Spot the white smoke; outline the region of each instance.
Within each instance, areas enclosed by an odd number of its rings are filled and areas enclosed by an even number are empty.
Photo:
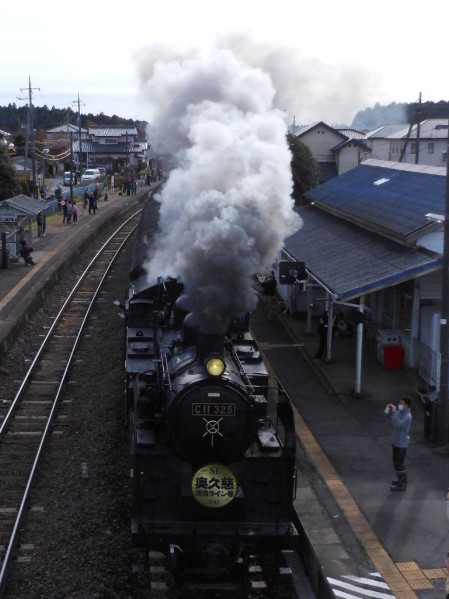
[[[276,92],[269,72],[243,61],[227,48],[214,48],[205,56],[195,51],[181,55],[154,47],[147,49],[140,68],[144,92],[152,110],[151,138],[174,157],[176,165],[158,198],[160,202],[160,228],[148,266],[149,279],[153,282],[156,276],[179,276],[184,283],[191,302],[193,312],[212,319],[219,316],[226,324],[231,319],[254,307],[253,278],[255,273],[269,266],[281,248],[286,237],[300,227],[301,221],[293,211],[290,153],[286,141],[286,125],[283,111],[274,107],[273,102]]]

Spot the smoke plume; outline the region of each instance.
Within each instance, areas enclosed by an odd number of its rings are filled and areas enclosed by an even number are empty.
[[[269,70],[257,66],[225,47],[214,47],[205,55],[195,51],[179,53],[151,46],[140,59],[140,70],[143,92],[151,110],[150,139],[173,157],[175,166],[157,199],[160,203],[160,231],[149,259],[148,275],[151,282],[158,276],[179,276],[183,282],[194,313],[211,322],[221,320],[225,328],[231,319],[255,307],[255,297],[252,287],[255,272],[269,268],[287,236],[300,228],[301,222],[293,211],[290,163],[291,157],[286,140],[285,113],[273,103],[277,93]]]

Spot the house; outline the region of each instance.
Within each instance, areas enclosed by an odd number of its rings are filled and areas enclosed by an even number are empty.
[[[69,123],[64,125],[56,127],[46,131],[46,138],[48,142],[59,142],[64,144],[69,147],[71,138],[73,141],[81,139],[86,139],[88,135],[88,130],[81,128],[76,125],[70,124]]]
[[[296,134],[299,140],[308,147],[319,166],[320,174],[320,182],[323,183],[336,176],[344,173],[348,170],[358,165],[370,155],[370,149],[366,143],[366,137],[365,133],[349,128],[334,129],[322,121],[302,128]]]
[[[388,160],[416,164],[422,164],[439,167],[445,166],[447,159],[448,136],[449,132],[447,119],[427,119],[416,124],[410,125],[385,125],[367,133],[366,142],[371,150],[371,158],[381,160]]]
[[[73,153],[79,157],[78,162],[88,167],[103,166],[109,171],[114,172],[124,169],[134,170],[140,163],[144,162],[146,167],[148,144],[145,138],[140,140],[136,126],[89,126],[86,137],[81,139],[81,146],[79,140],[74,141]]]
[[[303,221],[302,228],[286,239],[280,259],[306,262],[307,286],[280,290],[291,310],[306,310],[310,322],[310,290],[319,289],[322,310],[326,306],[332,311],[356,311],[366,318],[365,331],[369,340],[374,341],[382,330],[395,330],[404,352],[405,365],[416,369],[429,384],[437,385],[439,368],[439,326],[442,298],[441,272],[443,247],[443,225],[432,220],[428,215],[445,213],[446,168],[396,163],[369,159],[347,172],[308,192],[307,196],[311,204],[297,209]]]

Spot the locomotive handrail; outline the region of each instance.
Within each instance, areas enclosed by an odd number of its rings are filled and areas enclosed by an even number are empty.
[[[161,363],[164,379],[166,378],[170,391],[173,391],[173,389],[171,381],[170,373],[168,365],[167,354],[161,352]]]
[[[241,361],[234,347],[230,345],[229,350],[231,358],[239,370],[239,374],[243,380],[245,380],[248,387],[254,391],[256,390],[244,369]]]

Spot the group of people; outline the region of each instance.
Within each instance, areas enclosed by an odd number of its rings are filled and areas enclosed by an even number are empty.
[[[75,200],[63,200],[61,203],[63,218],[62,223],[71,224],[77,224],[78,212],[77,206]]]

